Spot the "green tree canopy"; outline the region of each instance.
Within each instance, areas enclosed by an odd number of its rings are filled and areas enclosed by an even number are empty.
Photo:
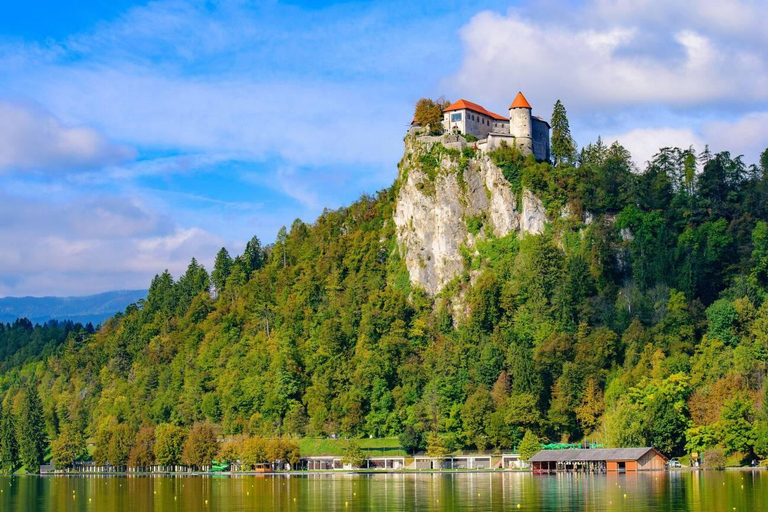
[[[556,165],[560,165],[572,162],[576,150],[576,146],[571,134],[568,120],[566,110],[559,98],[555,103],[551,119],[551,152]]]

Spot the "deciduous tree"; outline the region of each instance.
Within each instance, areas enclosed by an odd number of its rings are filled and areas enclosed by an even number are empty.
[[[154,449],[157,463],[160,465],[178,465],[182,463],[182,457],[185,441],[187,437],[187,431],[181,427],[170,424],[161,424],[156,427],[156,440]]]
[[[182,461],[187,465],[197,467],[210,464],[217,454],[219,449],[216,435],[212,425],[207,423],[195,423],[191,429],[185,441],[182,456]]]
[[[61,469],[71,468],[75,462],[82,459],[87,456],[87,450],[84,435],[75,425],[70,423],[65,425],[56,440],[51,443],[51,451],[53,460],[56,468]]]

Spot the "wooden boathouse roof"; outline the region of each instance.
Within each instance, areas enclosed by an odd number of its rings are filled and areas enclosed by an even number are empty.
[[[542,450],[530,458],[528,462],[561,462],[584,461],[602,461],[611,460],[618,461],[637,460],[646,455],[649,451],[653,451],[666,459],[666,457],[654,448],[650,447],[644,447],[642,448],[626,448],[604,449],[574,449],[552,450]]]

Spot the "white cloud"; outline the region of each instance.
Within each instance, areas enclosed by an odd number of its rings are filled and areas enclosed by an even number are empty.
[[[684,24],[695,26],[719,36],[755,42],[768,40],[768,36],[764,29],[764,21],[768,15],[768,5],[761,0],[698,0],[694,3],[689,0],[596,0],[589,3],[586,10],[592,19],[607,23],[629,23],[668,28],[678,27]]]
[[[732,155],[744,154],[747,162],[757,162],[759,154],[768,147],[768,112],[753,112],[738,119],[713,121],[704,123],[702,130],[705,140],[713,141],[712,147],[713,151],[730,151]]]
[[[30,107],[5,101],[0,101],[0,171],[11,169],[46,171],[55,171],[88,168],[118,163],[133,158],[136,154],[131,148],[113,143],[100,133],[92,128],[83,126],[64,126],[53,116]]]
[[[276,157],[298,166],[340,163],[395,166],[403,132],[412,110],[412,100],[400,86],[416,73],[431,74],[420,62],[438,63],[447,60],[435,35],[440,32],[439,15],[431,16],[428,23],[398,15],[385,6],[348,4],[309,10],[286,4],[226,2],[207,4],[179,1],[160,1],[134,8],[114,21],[100,24],[91,32],[44,45],[9,46],[0,44],[0,60],[11,56],[15,64],[0,69],[0,81],[6,82],[5,93],[21,97],[32,97],[67,123],[97,125],[111,137],[149,150],[237,154],[241,158],[260,160]]]
[[[606,141],[619,140],[629,149],[640,167],[664,146],[695,147],[700,151],[707,143],[713,151],[728,150],[752,163],[768,143],[766,113],[768,105],[768,33],[763,26],[768,14],[768,3],[748,0],[703,0],[694,4],[681,0],[595,0],[579,4],[560,3],[543,10],[540,3],[530,3],[503,14],[487,11],[474,15],[460,30],[463,52],[458,70],[443,81],[453,95],[475,100],[490,108],[505,108],[517,90],[523,90],[537,114],[548,117],[555,99],[562,99],[568,111],[574,136],[583,146],[601,134]]]
[[[135,289],[147,287],[153,275],[167,267],[177,278],[184,270],[194,255],[210,269],[215,252],[224,244],[219,237],[199,228],[182,228],[165,216],[133,200],[122,197],[75,197],[53,204],[40,200],[3,194],[0,198],[0,238],[13,241],[0,248],[0,295],[79,295],[114,289]]]
[[[636,164],[641,168],[663,147],[672,147],[687,148],[693,146],[698,153],[708,144],[712,152],[728,151],[734,156],[743,154],[747,163],[758,163],[759,156],[768,146],[768,112],[755,112],[733,120],[705,121],[697,131],[686,127],[673,128],[669,127],[639,128],[620,133],[608,134],[602,138],[607,144],[617,140],[630,151]]]
[[[482,12],[473,17],[460,31],[465,53],[459,70],[446,81],[446,85],[459,94],[499,103],[508,102],[518,88],[524,91],[534,105],[550,105],[559,97],[576,111],[661,104],[674,108],[713,105],[724,100],[761,102],[768,100],[768,57],[750,42],[732,38],[726,41],[720,33],[711,29],[711,19],[692,18],[680,19],[673,25],[643,15],[647,8],[664,14],[679,7],[660,2],[645,2],[641,8],[626,2],[601,2],[578,8],[561,7],[574,15],[553,21],[532,10],[533,17],[526,17],[519,11],[511,11],[506,15],[490,12]]]
[[[686,149],[691,146],[700,151],[705,147],[701,138],[688,128],[641,128],[618,134],[609,134],[602,139],[608,144],[617,141],[630,151],[634,162],[640,169],[644,168],[646,163],[663,147],[677,147]]]

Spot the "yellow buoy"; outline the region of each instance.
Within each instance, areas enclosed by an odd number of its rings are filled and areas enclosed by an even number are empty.
[[[345,506],[348,506],[348,502],[345,502]]]
[[[520,507],[521,509],[521,505],[519,502],[517,505],[518,510]]]
[[[623,497],[626,498],[627,498],[627,494],[624,494]]]

